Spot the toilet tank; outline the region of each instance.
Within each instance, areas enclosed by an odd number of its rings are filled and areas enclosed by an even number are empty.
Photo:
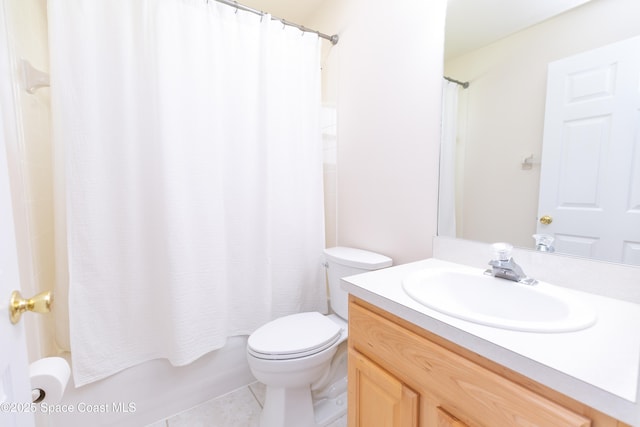
[[[392,259],[384,255],[360,249],[345,247],[334,247],[325,249],[326,268],[329,291],[330,305],[332,309],[336,314],[344,319],[348,318],[348,293],[340,287],[341,278],[353,275],[388,267],[392,265]]]

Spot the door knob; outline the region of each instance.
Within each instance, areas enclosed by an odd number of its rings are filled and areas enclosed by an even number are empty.
[[[539,221],[541,221],[539,222],[545,225],[548,225],[552,223],[553,219],[552,217],[548,215],[545,215],[541,217]]]
[[[16,324],[20,320],[22,313],[29,311],[39,313],[47,313],[51,311],[51,305],[53,302],[53,293],[50,291],[46,291],[38,294],[30,299],[26,299],[22,297],[19,291],[13,291],[10,301],[9,307],[10,319],[12,324]]]

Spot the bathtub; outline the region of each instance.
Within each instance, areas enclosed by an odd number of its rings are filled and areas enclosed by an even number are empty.
[[[77,388],[73,384],[73,378],[69,383],[62,401],[57,405],[42,405],[39,407],[50,413],[37,413],[35,424],[39,427],[72,427],[99,426],[141,427],[163,419],[203,402],[222,395],[255,381],[249,369],[246,359],[246,336],[229,338],[225,347],[207,354],[191,364],[183,367],[173,367],[165,360],[153,360],[128,369],[105,379]]]

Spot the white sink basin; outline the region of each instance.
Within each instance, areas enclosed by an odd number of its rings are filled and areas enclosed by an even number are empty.
[[[579,301],[574,295],[562,288],[542,282],[535,285],[527,285],[474,272],[455,271],[437,268],[417,272],[403,280],[403,288],[410,297],[429,308],[457,318],[488,326],[519,331],[538,332],[569,332],[588,328],[596,322],[597,316],[595,310]]]

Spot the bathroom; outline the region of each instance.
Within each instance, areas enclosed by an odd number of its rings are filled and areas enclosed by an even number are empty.
[[[328,34],[340,34],[340,42],[334,46],[323,43],[323,105],[336,107],[337,134],[341,135],[336,155],[340,166],[325,163],[325,193],[326,247],[338,245],[361,247],[390,256],[396,265],[433,256],[432,239],[436,235],[440,118],[440,101],[446,1],[412,2],[403,0],[395,3],[328,0],[318,4],[318,8],[310,17],[291,19]],[[23,177],[32,187],[16,217],[17,235],[30,236],[27,241],[18,241],[20,251],[31,249],[32,258],[23,266],[29,279],[22,285],[24,294],[34,294],[49,287],[54,275],[52,202],[48,138],[47,88],[32,95],[21,93],[19,101],[26,121],[24,141],[27,169],[33,176]],[[20,57],[26,57],[38,69],[47,70],[46,33],[46,6],[44,1],[6,0],[2,3],[15,14],[14,29],[20,33]],[[185,383],[199,379],[207,369],[205,360],[199,371],[181,374],[150,386],[154,389],[166,389],[165,401],[157,400],[155,417],[140,418],[146,424],[163,419],[227,391],[214,384],[199,384],[193,393]],[[30,332],[30,358],[35,359],[53,354],[57,351],[55,324],[51,317],[25,317],[26,327]],[[152,371],[138,373],[124,382],[135,383]],[[250,377],[241,368],[235,377],[241,382]]]

